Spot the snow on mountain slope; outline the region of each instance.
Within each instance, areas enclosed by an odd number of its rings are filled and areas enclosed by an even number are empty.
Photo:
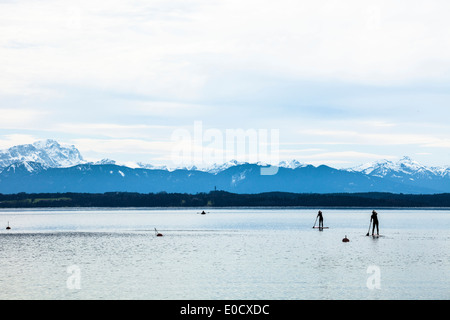
[[[40,169],[55,168],[64,168],[87,163],[75,146],[63,146],[54,140],[50,139],[48,140],[38,141],[32,144],[18,145],[5,150],[0,150],[0,172],[9,166],[16,164],[20,164],[30,172]],[[450,167],[427,167],[408,157],[405,157],[395,162],[387,160],[376,161],[351,168],[342,170],[356,172],[371,176],[382,178],[398,178],[410,180],[428,178],[450,178]],[[135,168],[172,171],[176,170],[203,171],[213,174],[217,174],[230,168],[244,165],[249,163],[233,160],[220,164],[215,164],[205,168],[197,168],[196,166],[171,168],[167,166],[146,164],[140,162],[131,164],[131,163],[120,164],[113,160],[109,159],[104,159],[91,164],[98,165],[122,165],[131,168]],[[295,169],[308,166],[294,159],[287,161],[280,161],[278,165],[280,168]],[[38,166],[33,165],[34,162],[40,165]],[[264,165],[259,162],[258,165]]]
[[[247,164],[249,163],[235,160],[231,160],[222,164],[215,164],[203,169],[199,169],[199,170],[204,171],[210,173],[216,174],[232,167]],[[277,167],[281,167],[291,169],[295,169],[301,167],[305,167],[306,165],[294,159],[293,160],[287,161],[280,161]],[[270,164],[259,162],[258,165],[265,166]]]
[[[31,144],[15,146],[6,150],[0,150],[0,192],[7,193],[30,192],[60,192],[70,190],[77,192],[105,192],[114,191],[147,192],[206,192],[218,188],[229,192],[246,193],[280,191],[305,193],[350,192],[384,192],[407,193],[450,193],[450,167],[427,167],[408,157],[395,161],[386,160],[373,162],[349,169],[334,169],[325,165],[316,167],[293,160],[279,162],[280,171],[275,175],[261,177],[259,169],[269,164],[259,163],[250,163],[233,160],[220,164],[215,164],[205,168],[198,168],[194,166],[171,168],[164,166],[130,162],[122,164],[110,159],[105,159],[95,162],[86,162],[74,146],[61,146],[56,140],[44,140]]]
[[[365,173],[364,174],[383,178],[388,176],[391,177],[416,176],[417,175],[424,176],[428,175],[445,176],[450,173],[450,168],[440,167],[428,167],[423,165],[418,162],[413,160],[409,157],[406,156],[396,162],[394,162],[387,160],[383,160],[365,164],[352,168],[348,169],[348,171]]]
[[[241,162],[234,160],[229,161],[222,164],[215,164],[205,167],[198,167],[194,165],[186,166],[180,166],[170,167],[163,165],[155,165],[139,162],[133,167],[151,170],[165,170],[169,171],[182,170],[194,171],[195,170],[216,174],[227,169],[231,167],[240,165],[245,164],[245,162]]]
[[[303,167],[307,166],[307,165],[300,162],[294,159],[293,160],[287,161],[281,161],[278,166],[281,167],[285,168],[294,169],[301,167]]]
[[[216,174],[225,170],[232,167],[244,164],[244,162],[242,162],[235,160],[231,160],[222,164],[216,164],[212,165],[207,168],[204,169],[205,172],[210,172],[208,173]]]
[[[42,165],[36,162],[28,161],[24,161],[20,162],[17,162],[8,166],[9,167],[5,168],[5,172],[10,173],[16,173],[21,171],[30,173],[37,172],[41,171],[43,169]]]
[[[450,167],[432,167],[431,169],[435,172],[440,176],[445,177],[450,177]]]
[[[80,164],[86,163],[78,150],[73,146],[61,146],[57,141],[49,139],[48,140],[39,141],[32,144],[18,145],[5,150],[0,150],[0,169],[5,168],[13,164],[21,162],[25,163],[29,163],[33,162],[38,163],[44,168],[56,168],[69,167]]]

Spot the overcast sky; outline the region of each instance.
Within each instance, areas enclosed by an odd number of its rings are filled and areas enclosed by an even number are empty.
[[[46,1],[8,1],[0,1],[0,149],[51,137],[63,144],[75,145],[87,160],[110,158],[121,162],[136,161],[154,164],[173,163],[174,133],[181,129],[194,135],[195,123],[201,123],[203,131],[225,132],[232,129],[279,131],[279,160],[296,159],[303,163],[324,164],[336,167],[348,167],[381,159],[396,160],[406,155],[426,165],[450,165],[450,34],[450,1],[391,0],[387,1],[348,0],[340,1],[257,0]]]

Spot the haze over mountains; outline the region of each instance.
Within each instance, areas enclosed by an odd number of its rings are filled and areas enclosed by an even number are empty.
[[[206,169],[188,168],[171,168],[138,163],[132,166],[119,165],[113,160],[107,158],[95,163],[85,161],[75,146],[61,146],[56,140],[45,140],[0,151],[0,193],[17,193],[21,192],[34,193],[74,192],[93,193],[116,192],[133,192],[146,193],[169,192],[191,193],[208,192],[215,189],[238,193],[257,193],[274,191],[300,193],[332,193],[381,192],[423,194],[445,193],[450,192],[450,167],[426,167],[406,156],[397,162],[386,161],[378,161],[347,169],[336,169],[325,165],[317,166],[301,163],[295,160],[280,162],[277,175],[261,175],[261,168],[267,165],[244,163],[233,160],[223,164],[216,164]]]

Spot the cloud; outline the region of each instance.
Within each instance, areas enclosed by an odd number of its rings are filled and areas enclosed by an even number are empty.
[[[306,144],[326,145],[330,144],[341,145],[364,145],[364,144],[373,146],[400,145],[414,145],[428,147],[434,147],[445,148],[450,146],[450,140],[447,138],[442,138],[429,134],[405,133],[392,132],[386,133],[368,133],[359,131],[341,130],[299,130],[300,136],[308,136]]]
[[[310,155],[303,156],[303,158],[308,159],[322,159],[326,158],[335,159],[342,159],[353,158],[358,157],[356,158],[375,159],[389,159],[394,158],[393,156],[389,155],[383,155],[372,153],[366,153],[355,151],[341,151],[337,152],[327,152]]]
[[[62,124],[57,124],[51,129],[52,131],[81,136],[91,136],[112,138],[129,139],[149,138],[156,132],[166,132],[166,137],[168,131],[173,130],[174,127],[157,125],[135,124],[125,125],[127,124],[105,123],[60,123]],[[164,137],[160,133],[157,138]]]
[[[191,103],[187,103],[172,101],[135,101],[132,103],[130,103],[127,112],[141,115],[146,116],[154,116],[176,118],[184,117],[189,116],[189,117],[196,116],[204,116],[211,113],[211,106],[197,104]]]
[[[434,138],[424,143],[422,143],[423,148],[424,147],[441,148],[446,149],[450,148],[450,139],[446,138]]]
[[[151,163],[155,160],[161,160],[161,155],[168,155],[162,159],[169,161],[171,153],[174,144],[162,141],[151,141],[140,139],[102,139],[86,138],[84,139],[72,139],[71,142],[78,148],[85,158],[92,161],[96,161],[105,158],[111,158],[120,161],[140,161],[148,163]],[[133,153],[133,158],[128,157]]]
[[[1,87],[16,94],[24,90],[36,90],[57,84],[80,85],[146,94],[154,96],[190,99],[198,98],[207,82],[226,69],[238,74],[251,70],[300,79],[363,83],[381,85],[427,81],[449,81],[450,47],[447,43],[449,25],[445,13],[450,4],[444,1],[431,1],[424,7],[420,1],[396,2],[348,1],[344,4],[334,1],[318,1],[311,3],[286,0],[274,1],[214,1],[172,1],[131,2],[109,1],[98,2],[94,5],[85,1],[75,3],[58,1],[3,3],[0,18],[3,22],[0,52],[5,62],[0,68],[3,75],[0,79]]]
[[[322,0],[311,2],[287,0],[221,1],[217,0],[87,1],[48,1],[1,2],[0,7],[0,57],[0,97],[1,109],[0,126],[7,134],[16,133],[76,141],[93,156],[99,156],[101,151],[133,159],[150,152],[156,157],[167,158],[170,151],[164,145],[174,128],[190,126],[196,120],[203,120],[205,125],[223,130],[230,128],[278,128],[285,154],[309,154],[299,149],[323,149],[324,154],[345,146],[361,155],[375,154],[388,155],[418,148],[413,153],[428,153],[440,149],[433,157],[444,158],[449,156],[443,150],[449,146],[447,125],[449,96],[446,91],[450,78],[450,23],[447,16],[450,4],[443,0],[420,1]],[[426,129],[423,122],[437,126]],[[344,161],[334,153],[334,161]]]
[[[8,135],[5,135],[1,136],[0,141],[0,149],[7,149],[14,146],[19,145],[27,144],[31,144],[35,142],[40,139],[34,136],[25,134],[12,134]]]
[[[48,112],[41,110],[37,110],[26,108],[27,109],[17,108],[6,108],[0,107],[0,129],[30,129],[34,127],[39,121],[43,121]]]

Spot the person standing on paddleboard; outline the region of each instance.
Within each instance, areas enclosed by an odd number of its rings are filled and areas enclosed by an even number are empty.
[[[323,219],[322,212],[319,210],[317,217],[319,218],[319,228],[323,228]]]
[[[377,231],[377,235],[379,235],[379,223],[377,215],[377,212],[374,210],[372,211],[371,222],[373,222],[372,231],[372,237],[374,234],[375,228],[376,226]]]

